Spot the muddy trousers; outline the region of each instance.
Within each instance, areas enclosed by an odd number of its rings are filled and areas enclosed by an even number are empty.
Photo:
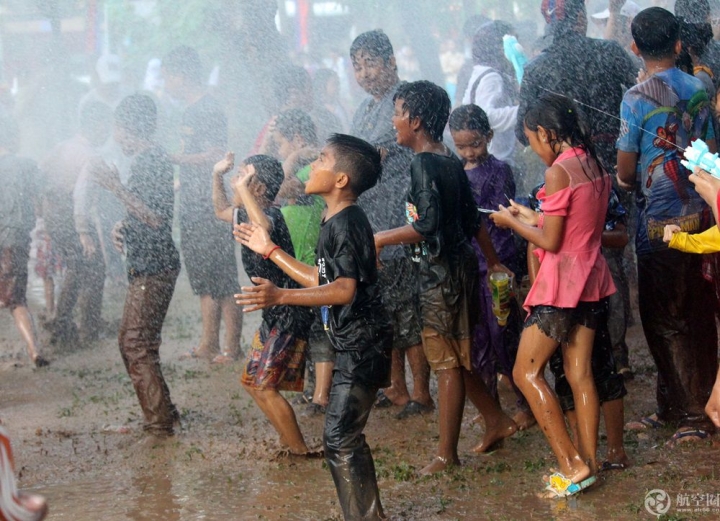
[[[144,430],[160,435],[173,434],[173,425],[180,417],[170,398],[170,393],[161,371],[159,353],[162,326],[173,294],[178,272],[173,271],[151,276],[137,276],[130,280],[119,333],[119,344],[122,358],[135,390],[145,418]]]
[[[658,416],[662,420],[679,423],[680,427],[700,428],[713,431],[713,425],[703,411],[712,389],[718,367],[717,352],[717,337],[714,312],[714,297],[711,285],[703,278],[701,270],[702,256],[671,250],[666,250],[638,257],[638,285],[640,317],[649,349],[658,370],[656,395]]]
[[[355,352],[338,352],[333,372],[333,379],[326,414],[324,437],[323,441],[326,461],[331,472],[345,521],[371,521],[385,519],[380,500],[374,464],[370,449],[362,432],[366,424],[378,390],[386,381],[390,366],[390,353],[388,349],[387,355],[372,355],[368,353],[359,354]]]

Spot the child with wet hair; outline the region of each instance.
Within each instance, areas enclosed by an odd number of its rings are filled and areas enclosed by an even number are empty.
[[[434,460],[419,472],[424,475],[442,471],[451,466],[460,464],[457,448],[466,395],[484,417],[486,427],[484,439],[472,450],[485,453],[503,439],[516,431],[517,426],[501,409],[498,403],[490,394],[481,378],[474,374],[471,359],[471,344],[480,313],[480,297],[478,261],[470,242],[475,237],[487,259],[489,272],[508,271],[499,261],[473,199],[470,185],[462,164],[441,141],[450,110],[450,101],[446,91],[431,82],[419,81],[399,86],[395,96],[395,108],[393,123],[397,131],[397,143],[416,152],[410,167],[411,182],[407,205],[409,225],[376,233],[375,242],[378,252],[388,245],[421,243],[419,259],[419,294],[422,322],[422,342],[427,359],[438,378],[439,421],[440,435],[438,451]]]
[[[515,196],[515,183],[512,169],[508,164],[498,159],[488,149],[494,135],[486,111],[474,104],[460,106],[450,114],[449,127],[457,152],[461,159],[472,190],[472,194],[476,205],[481,208],[494,210]],[[492,395],[497,398],[497,372],[510,379],[521,328],[520,308],[515,299],[511,299],[511,311],[506,325],[500,326],[492,310],[492,296],[488,284],[480,283],[480,306],[484,320],[476,327],[473,344],[473,371],[482,377]],[[494,247],[502,263],[518,272],[514,265],[518,263],[517,250],[512,232],[506,229],[502,229],[489,222],[488,231]],[[474,249],[478,257],[480,281],[487,280],[487,261],[476,243]],[[526,427],[535,421],[530,413],[520,411],[516,418]],[[519,398],[524,400],[518,390]]]
[[[545,174],[545,186],[537,193],[544,212],[539,214],[513,201],[490,216],[497,225],[509,228],[534,244],[541,264],[524,305],[529,314],[522,335],[513,374],[515,382],[526,397],[536,419],[558,460],[559,470],[549,477],[543,497],[555,498],[572,495],[594,483],[597,470],[596,456],[599,418],[599,400],[592,376],[591,356],[602,300],[616,291],[606,262],[601,252],[601,240],[612,182],[598,161],[587,127],[580,118],[575,104],[565,96],[546,94],[530,105],[524,117],[525,133],[533,150],[548,167]],[[545,367],[559,345],[562,345],[565,373],[574,397],[578,424],[578,439],[574,444],[567,430],[559,401],[544,378]]]
[[[115,138],[126,156],[132,157],[130,176],[126,185],[122,183],[117,168],[99,161],[91,167],[94,181],[114,194],[127,210],[126,218],[114,226],[112,235],[116,250],[125,251],[128,286],[118,339],[121,356],[134,388],[145,419],[143,430],[156,438],[165,438],[174,434],[174,426],[179,423],[180,415],[170,397],[170,391],[162,373],[159,354],[162,328],[173,294],[180,267],[180,258],[172,237],[174,201],[173,167],[166,152],[153,141],[157,119],[157,107],[149,96],[137,94],[123,98],[115,111]]]
[[[321,457],[321,452],[310,450],[306,444],[292,408],[279,391],[303,392],[306,345],[312,316],[307,309],[287,306],[278,306],[264,310],[260,327],[254,336],[241,379],[241,383],[277,431],[282,444],[291,456]],[[254,222],[268,233],[272,240],[291,255],[295,254],[288,229],[282,214],[274,202],[284,178],[281,162],[269,156],[255,155],[244,160],[233,183],[233,207],[226,199],[222,176],[233,168],[235,154],[227,153],[225,158],[214,166],[213,199],[217,218],[229,222]],[[242,259],[244,268],[251,280],[267,279],[280,288],[298,288],[297,284],[265,256],[242,247]]]
[[[372,456],[363,432],[379,388],[387,385],[390,368],[390,352],[392,345],[392,329],[380,297],[376,258],[371,226],[363,211],[356,203],[358,196],[376,184],[381,174],[381,155],[371,144],[352,136],[333,135],[312,166],[305,192],[322,196],[328,206],[317,245],[316,266],[301,263],[271,237],[261,223],[235,225],[235,236],[241,243],[275,264],[300,285],[303,289],[279,288],[267,279],[253,277],[254,287],[245,287],[236,300],[247,312],[279,306],[321,306],[323,325],[337,353],[325,423],[324,440],[325,457],[333,478],[345,520],[379,520],[385,518],[380,499]]]

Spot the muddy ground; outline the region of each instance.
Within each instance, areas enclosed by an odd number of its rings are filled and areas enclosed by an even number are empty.
[[[48,369],[32,370],[8,312],[0,313],[0,417],[12,434],[21,486],[47,495],[50,503],[50,520],[247,520],[257,519],[320,520],[341,519],[330,474],[322,461],[275,460],[276,434],[237,382],[243,365],[213,366],[197,361],[179,361],[180,355],[192,347],[199,336],[198,302],[182,275],[165,324],[161,354],[174,401],[182,413],[184,430],[165,444],[143,442],[139,407],[112,337],[69,353],[46,348],[52,363]],[[471,421],[476,411],[466,407],[460,449],[463,466],[440,475],[419,479],[414,472],[430,461],[437,441],[437,417],[430,415],[399,421],[393,418],[398,409],[374,410],[365,433],[375,458],[383,504],[393,520],[654,519],[645,506],[646,492],[656,489],[667,491],[673,505],[661,519],[720,519],[720,449],[709,442],[669,450],[663,445],[673,432],[667,429],[640,434],[626,432],[625,443],[634,465],[626,471],[607,472],[593,489],[570,501],[538,500],[542,476],[553,464],[553,457],[539,429],[518,433],[492,455],[478,456],[469,452],[482,434],[482,428]],[[654,369],[638,325],[630,330],[629,341],[637,377],[627,385],[626,418],[633,419],[653,411]],[[320,446],[322,417],[300,417],[301,428],[313,445]],[[122,291],[110,292],[103,307],[106,320],[118,319],[123,299]],[[39,281],[31,281],[31,306],[37,314],[42,310]],[[247,316],[242,341],[246,346],[260,318],[257,314]],[[506,392],[501,398],[507,410],[514,412],[514,396]],[[114,433],[112,427],[122,425],[133,427],[129,434]]]

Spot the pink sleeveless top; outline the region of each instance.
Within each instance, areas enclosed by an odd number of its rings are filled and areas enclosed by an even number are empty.
[[[541,263],[537,277],[524,303],[524,308],[529,311],[532,306],[546,305],[564,308],[575,308],[580,301],[595,302],[616,292],[607,264],[601,252],[601,240],[611,187],[611,179],[581,148],[565,150],[554,162],[553,166],[559,166],[566,171],[570,179],[570,186],[548,197],[544,187],[536,194],[541,203],[542,212],[538,226],[542,228],[545,215],[565,217],[562,240],[559,250],[554,253],[539,249],[534,250]],[[589,179],[582,167],[595,179]]]

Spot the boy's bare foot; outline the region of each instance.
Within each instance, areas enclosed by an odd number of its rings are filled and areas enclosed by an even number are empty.
[[[517,426],[519,431],[522,431],[530,428],[537,424],[537,422],[533,415],[531,411],[525,410],[520,410],[513,416],[513,420]]]
[[[382,390],[385,397],[390,401],[392,405],[399,406],[404,406],[410,401],[410,397],[408,393],[401,394],[391,387],[389,387]]]
[[[518,429],[518,427],[513,420],[504,414],[496,424],[488,424],[486,421],[486,426],[485,433],[481,442],[471,450],[477,454],[486,452],[503,439],[513,435]]]
[[[442,472],[453,466],[460,466],[460,462],[457,458],[452,461],[446,458],[440,456],[436,456],[429,464],[419,471],[419,476],[427,476],[435,473]]]
[[[612,450],[608,449],[605,460],[600,466],[600,470],[604,471],[611,470],[623,470],[631,466],[631,462],[623,449],[617,450]]]

